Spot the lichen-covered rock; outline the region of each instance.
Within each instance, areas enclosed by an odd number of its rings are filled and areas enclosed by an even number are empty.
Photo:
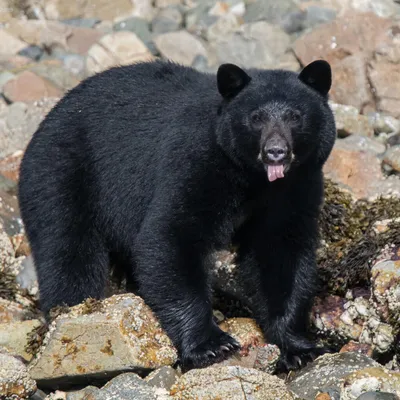
[[[30,376],[23,362],[12,356],[7,354],[0,353],[0,398],[13,398],[17,399],[30,397],[36,390],[36,383]]]
[[[393,259],[383,260],[375,264],[371,270],[371,282],[372,300],[381,318],[391,323],[400,329],[400,256],[393,255]]]
[[[391,372],[381,367],[369,367],[351,373],[344,377],[341,383],[341,400],[356,400],[362,393],[370,391],[380,391],[394,394],[400,397],[400,373]]]
[[[275,376],[253,369],[230,366],[223,366],[221,367],[210,367],[203,369],[192,370],[183,375],[171,389],[171,394],[174,399],[197,400],[195,399],[210,400],[220,399],[241,400],[251,399],[258,400],[290,400],[294,398],[286,387],[283,381]]]
[[[316,329],[318,334],[337,344],[352,340],[371,345],[372,349],[380,353],[384,353],[390,350],[395,340],[395,333],[392,327],[388,324],[381,321],[378,317],[372,305],[367,299],[360,297],[351,300],[342,298],[338,296],[329,296],[322,300],[317,298],[312,310],[311,319],[313,325]]]
[[[101,302],[87,301],[70,309],[69,313],[59,315],[52,323],[45,339],[42,349],[30,367],[31,375],[44,386],[56,381],[67,375],[70,379],[77,378],[90,374],[100,374],[105,375],[115,373],[119,371],[136,371],[146,369],[152,369],[175,363],[177,355],[176,351],[167,335],[163,332],[157,320],[142,299],[131,294],[113,296]]]
[[[352,340],[345,345],[340,349],[340,353],[347,352],[354,352],[363,354],[369,356],[370,358],[373,354],[372,346],[368,344],[364,343],[360,343]]]
[[[26,352],[26,347],[28,343],[28,334],[34,329],[41,325],[40,321],[36,319],[30,320],[16,322],[6,323],[0,323],[0,346],[2,346],[9,351],[22,357],[28,361],[32,359],[32,355]]]
[[[320,392],[324,392],[328,389],[339,389],[343,379],[351,373],[369,367],[373,367],[380,368],[379,364],[370,358],[362,354],[345,352],[337,354],[326,354],[320,357],[297,373],[293,377],[288,385],[289,389],[295,393],[299,398],[307,400],[314,400],[316,395]]]

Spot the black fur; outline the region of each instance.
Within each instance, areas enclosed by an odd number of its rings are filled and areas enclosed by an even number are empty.
[[[61,304],[75,305],[88,297],[103,298],[110,260],[127,275],[130,284],[154,311],[179,351],[182,363],[189,367],[201,367],[222,359],[239,348],[236,341],[221,331],[213,321],[207,272],[212,262],[210,255],[215,248],[228,245],[232,239],[239,244],[239,263],[244,281],[252,298],[254,312],[268,339],[282,349],[281,365],[289,369],[319,350],[303,337],[313,294],[316,270],[314,253],[317,239],[317,218],[323,195],[322,167],[332,148],[335,137],[335,125],[326,97],[330,71],[325,64],[307,66],[300,78],[294,72],[249,70],[245,72],[230,64],[219,67],[218,77],[166,62],[157,61],[111,69],[86,80],[68,93],[46,117],[28,145],[21,167],[19,193],[20,206],[38,274],[41,304],[44,311]],[[277,137],[289,146],[292,158],[285,161],[285,177],[274,182],[268,182],[265,161],[260,155],[265,146]]]

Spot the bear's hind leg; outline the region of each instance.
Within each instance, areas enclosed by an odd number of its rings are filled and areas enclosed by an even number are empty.
[[[63,225],[60,222],[56,230],[53,225],[51,235],[44,229],[37,235],[31,235],[31,246],[39,284],[40,305],[43,312],[47,313],[51,308],[61,305],[75,305],[90,297],[100,299],[104,296],[105,284],[107,279],[109,258],[108,253],[99,235],[94,229],[82,231],[81,227],[75,230],[71,223]]]

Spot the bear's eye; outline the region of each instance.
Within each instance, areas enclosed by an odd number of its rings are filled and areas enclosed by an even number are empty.
[[[297,123],[301,120],[301,116],[300,112],[296,111],[291,111],[289,114],[289,119],[293,122]]]
[[[253,112],[250,116],[250,120],[253,125],[260,125],[261,122],[262,124],[262,117],[259,112]]]

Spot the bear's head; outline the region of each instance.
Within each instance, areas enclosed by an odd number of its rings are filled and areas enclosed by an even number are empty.
[[[330,65],[322,59],[309,64],[298,74],[290,71],[278,70],[261,70],[251,69],[246,72],[234,64],[224,64],[219,67],[217,75],[217,84],[222,100],[218,113],[217,134],[218,142],[233,160],[243,166],[263,171],[271,182],[284,176],[300,166],[309,165],[322,167],[331,152],[336,136],[334,117],[328,103],[328,95],[332,79]]]

